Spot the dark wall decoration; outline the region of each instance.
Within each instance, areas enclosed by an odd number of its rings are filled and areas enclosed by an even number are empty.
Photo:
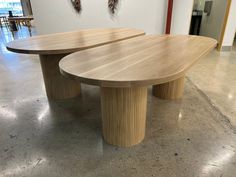
[[[116,9],[117,9],[117,7],[119,0],[108,0],[108,6],[111,13],[114,14]],[[71,2],[73,6],[78,13],[80,13],[82,9],[81,4],[81,0],[71,0]]]
[[[111,13],[114,14],[117,7],[118,3],[119,0],[108,0],[108,6],[110,10]]]
[[[79,0],[71,0],[72,3],[77,12],[80,13],[82,9],[81,6],[81,1]]]

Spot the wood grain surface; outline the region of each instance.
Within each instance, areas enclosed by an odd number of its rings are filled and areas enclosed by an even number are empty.
[[[154,96],[158,97],[158,98],[171,100],[174,99],[178,99],[182,98],[184,90],[185,76],[182,77],[177,79],[173,81],[157,85],[153,86],[153,87],[152,91]]]
[[[74,53],[62,59],[59,64],[63,74],[70,77],[76,78],[85,83],[105,87],[139,87],[160,84],[175,80],[183,76],[191,66],[203,56],[209,53],[216,46],[217,42],[216,40],[210,38],[197,36],[191,36],[179,35],[175,36],[167,35],[160,36],[154,35],[147,35],[103,46]]]
[[[141,142],[145,135],[146,120],[147,98],[147,87],[133,88],[107,88],[101,87],[101,100],[102,112],[103,132],[103,136],[106,142],[110,144],[123,147],[127,147],[135,145]]]
[[[80,94],[81,88],[80,84],[77,80],[69,78],[65,78],[60,72],[58,62],[67,54],[58,54],[56,55],[40,55],[40,61],[44,80],[45,86],[46,91],[48,99],[52,100],[67,99],[79,96]]]
[[[99,46],[106,44],[123,40],[143,35],[146,34],[142,30],[123,28],[108,28],[106,29],[90,29],[71,32],[52,34],[47,35],[35,36],[30,38],[15,40],[7,44],[6,46],[8,50],[18,53],[35,54],[56,54],[73,53],[73,52]]]

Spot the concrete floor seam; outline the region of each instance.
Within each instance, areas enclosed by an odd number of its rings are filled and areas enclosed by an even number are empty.
[[[212,101],[209,96],[194,83],[190,78],[186,76],[186,79],[195,87],[197,91],[211,106],[216,112],[220,114],[220,116],[224,119],[224,123],[226,123],[226,124],[233,132],[234,133],[236,134],[236,130],[234,126],[231,124],[230,119],[230,118],[223,113]]]

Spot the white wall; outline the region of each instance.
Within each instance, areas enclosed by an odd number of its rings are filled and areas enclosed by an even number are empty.
[[[120,3],[118,13],[115,17],[111,17],[108,11],[107,4],[107,0],[81,0],[82,4],[82,12],[80,15],[76,13],[71,4],[70,0],[31,0],[33,12],[34,14],[36,27],[39,34],[44,34],[67,31],[86,28],[113,27],[129,27],[141,29],[145,30],[148,33],[155,33],[160,34],[164,32],[165,26],[167,4],[167,0],[120,0]]]
[[[220,37],[223,24],[225,13],[226,12],[227,0],[213,0],[213,4],[211,12],[211,13],[208,17],[204,12],[202,19],[201,27],[200,31],[200,35],[202,36],[206,36],[214,38],[218,41]]]
[[[173,7],[172,21],[171,28],[171,34],[189,34],[189,30],[190,26],[192,13],[194,0],[186,0],[188,1],[182,0],[174,0]]]
[[[233,44],[236,28],[236,8],[235,10],[236,4],[236,0],[232,0],[231,5],[230,12],[229,10],[229,15],[227,23],[224,37],[223,42],[223,46],[232,46]]]

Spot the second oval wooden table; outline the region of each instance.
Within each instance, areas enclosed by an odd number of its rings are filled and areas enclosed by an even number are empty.
[[[102,110],[103,132],[104,139],[111,144],[125,147],[135,145],[142,141],[145,135],[146,110],[147,104],[147,87],[154,84],[153,94],[161,98],[170,99],[181,98],[184,86],[184,76],[187,71],[199,58],[208,53],[216,46],[216,40],[210,38],[193,36],[143,36],[112,44],[71,54],[60,61],[59,65],[63,74],[69,77],[77,79],[81,82],[101,87],[101,102]]]
[[[103,45],[143,35],[146,34],[141,30],[132,29],[124,28],[109,28],[107,29],[93,29],[62,33],[38,36],[13,41],[7,44],[7,49],[11,51],[19,53],[32,54],[39,54],[44,80],[47,95],[49,99],[65,99],[75,97],[80,94],[80,84],[74,80],[70,79],[65,79],[60,73],[58,64],[61,58],[71,53]]]

